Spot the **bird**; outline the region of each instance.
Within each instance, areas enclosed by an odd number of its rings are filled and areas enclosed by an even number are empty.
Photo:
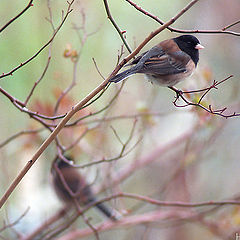
[[[197,65],[199,60],[199,50],[204,48],[196,37],[192,35],[182,35],[175,38],[165,40],[161,42],[157,45],[151,48],[150,50],[135,58],[131,63],[125,66],[132,66],[128,70],[124,71],[109,79],[109,82],[113,82],[116,83],[127,78],[132,75],[138,73],[145,74],[146,78],[152,83],[162,86],[172,87],[186,78],[191,76]]]
[[[75,167],[64,161],[59,157],[57,156],[54,160],[52,164],[51,170],[52,180],[53,187],[59,199],[63,201],[67,206],[71,206],[76,205],[76,201],[82,206],[96,202],[97,200],[92,191],[90,186],[89,186],[84,178]],[[103,203],[97,203],[95,206],[106,216],[111,220],[116,221],[120,219],[120,213],[113,209],[104,205]],[[67,160],[72,161],[71,157],[65,157]]]

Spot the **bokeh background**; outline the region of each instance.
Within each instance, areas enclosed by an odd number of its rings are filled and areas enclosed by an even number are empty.
[[[121,146],[112,129],[116,131],[123,142],[128,139],[135,119],[137,119],[136,126],[128,150],[140,139],[142,139],[131,152],[124,157],[109,164],[102,164],[81,170],[97,190],[103,184],[107,185],[106,175],[115,176],[138,159],[144,158],[162,146],[172,145],[165,154],[157,156],[155,160],[147,165],[135,170],[124,182],[102,194],[124,191],[168,201],[188,201],[193,202],[229,199],[240,193],[239,187],[240,155],[239,143],[240,139],[240,117],[227,118],[210,115],[202,110],[190,107],[177,108],[173,105],[174,93],[168,89],[152,85],[142,76],[135,76],[127,80],[118,98],[107,111],[87,119],[93,123],[85,122],[73,131],[63,131],[60,135],[62,142],[67,145],[82,133],[84,129],[94,127],[100,120],[101,124],[87,134],[70,152],[79,164],[104,158],[108,159],[117,156],[121,150]],[[64,52],[68,49],[80,51],[76,74],[77,84],[60,105],[59,113],[64,113],[101,83],[102,79],[93,62],[94,58],[101,73],[105,78],[112,72],[117,62],[122,43],[116,31],[107,18],[103,2],[94,0],[81,0],[74,3],[72,12],[53,42],[51,50],[51,61],[47,72],[30,101],[28,108],[35,111],[50,114],[61,91],[68,87],[72,81],[74,60],[64,57]],[[196,34],[205,49],[201,51],[198,69],[192,77],[177,86],[182,89],[199,89],[210,85],[213,80],[221,80],[230,75],[235,76],[211,92],[205,99],[207,105],[211,104],[215,108],[227,107],[226,113],[240,112],[239,95],[239,85],[240,37],[224,34]],[[6,239],[16,239],[16,231],[24,235],[31,232],[61,207],[51,187],[49,179],[51,163],[56,154],[56,148],[53,142],[28,173],[1,210],[0,225],[13,222],[29,207],[28,213],[16,225],[0,233]],[[30,57],[52,37],[52,30],[49,20],[49,3],[51,9],[55,28],[61,23],[62,10],[66,11],[67,3],[61,0],[49,1],[34,1],[34,5],[22,16],[1,33],[0,44],[0,72],[7,72]],[[101,239],[156,239],[171,239],[175,236],[179,239],[228,239],[234,239],[234,233],[240,232],[240,208],[228,206],[207,218],[221,230],[216,230],[203,221],[183,222],[171,225],[168,220],[163,220],[146,225],[143,224],[101,233]],[[173,24],[173,27],[187,30],[192,29],[219,30],[239,19],[240,7],[239,0],[205,0],[199,2]],[[49,134],[46,129],[37,134],[20,136],[0,149],[0,190],[1,196],[26,163]],[[126,39],[133,50],[152,31],[160,25],[136,10],[125,1],[109,1],[109,6],[113,17],[122,31],[126,31]],[[24,101],[34,83],[41,75],[46,65],[49,49],[47,48],[35,59],[9,77],[1,79],[1,87],[20,100]],[[26,114],[16,109],[2,93],[0,99],[1,116],[0,121],[1,130],[0,143],[20,131],[40,128],[40,124],[33,120]],[[166,22],[189,2],[181,0],[137,0],[137,4]],[[1,0],[0,16],[1,27],[25,7],[29,1]],[[135,210],[136,201],[123,200],[111,202],[122,213],[139,214],[158,209],[147,204],[142,204]],[[121,86],[112,84],[100,99],[79,114],[87,114],[103,109]],[[148,43],[144,50],[148,49],[164,39],[174,37],[180,34],[165,30]],[[96,222],[101,221],[101,216],[91,210],[89,215],[94,217]],[[74,227],[79,228],[87,228],[80,218]],[[189,134],[181,143],[174,144],[174,139]],[[108,118],[117,117],[117,119],[106,121],[101,120],[105,113]],[[239,24],[228,30],[240,32]],[[149,113],[149,116],[140,117],[144,113]],[[128,51],[124,48],[124,57]],[[93,235],[87,239],[95,239]],[[80,39],[84,40],[83,46]]]

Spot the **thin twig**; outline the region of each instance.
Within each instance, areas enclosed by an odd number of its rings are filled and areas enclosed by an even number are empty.
[[[101,77],[104,81],[105,80],[104,76],[103,76],[98,67],[97,64],[96,60],[93,58],[92,58],[94,65],[98,73]]]
[[[222,31],[226,31],[225,30],[234,26],[240,23],[240,20],[238,20],[228,25],[223,28],[222,27]]]
[[[51,57],[51,51],[49,48],[49,55],[47,61],[47,63],[44,69],[42,74],[39,79],[35,82],[31,90],[24,103],[25,107],[27,105],[29,101],[32,96],[35,89],[40,82],[42,80],[46,73],[50,63]]]
[[[69,5],[65,16],[53,35],[46,44],[45,44],[31,57],[25,61],[21,63],[16,67],[14,68],[10,71],[1,75],[0,74],[0,79],[13,74],[16,71],[24,66],[30,62],[40,54],[55,38],[57,34],[62,27],[66,20],[67,20],[68,16],[72,11],[71,7],[74,1],[75,0],[73,0],[67,4],[69,4]]]
[[[55,120],[63,118],[67,114],[57,115],[59,116],[54,116],[52,117],[41,114],[37,112],[34,112],[25,107],[25,103],[22,102],[14,97],[5,90],[0,87],[0,92],[8,98],[14,105],[16,107],[22,112],[28,113],[30,117],[34,117],[34,116],[40,119],[40,118],[48,120]],[[52,126],[54,126],[53,124]]]
[[[32,130],[24,130],[14,134],[1,143],[0,144],[0,148],[4,147],[6,145],[12,141],[13,140],[19,137],[20,136],[30,134],[34,134],[38,133],[43,130],[45,129],[41,128],[40,129]]]
[[[194,90],[182,91],[183,95],[184,94],[199,93],[204,91],[204,92],[209,90],[210,89],[217,89],[217,86],[223,83],[233,77],[233,75],[231,75],[229,76],[224,79],[220,81],[218,81],[214,80],[212,85],[209,87],[204,88],[196,90]]]
[[[30,0],[28,4],[18,15],[13,18],[8,22],[0,29],[0,33],[5,29],[12,23],[22,15],[32,6],[33,6],[33,0]]]
[[[111,126],[110,127],[112,130],[115,136],[122,146],[124,146],[124,144],[121,139],[117,132],[114,128],[115,127]]]
[[[129,53],[132,53],[132,51],[126,40],[124,36],[124,32],[120,30],[120,29],[114,20],[110,12],[110,11],[107,0],[103,0],[106,12],[109,19],[118,33],[122,41],[127,49]]]
[[[3,231],[16,225],[26,216],[30,209],[30,207],[28,207],[16,220],[11,223],[8,224],[3,226],[4,227],[0,228],[0,232],[4,232]]]
[[[195,33],[212,34],[228,34],[238,36],[240,36],[240,33],[231,31],[224,31],[227,29],[239,23],[240,21],[240,20],[237,21],[227,26],[222,29],[218,30],[185,30],[174,28],[169,26],[166,28],[172,32],[183,33],[187,33],[187,34],[191,33]],[[130,4],[136,9],[142,13],[156,21],[162,25],[164,24],[164,22],[156,16],[145,10],[141,7],[139,6],[135,3],[130,0],[124,0],[126,1]]]
[[[211,114],[220,116],[225,118],[229,118],[233,117],[240,116],[240,113],[232,112],[234,113],[227,114],[223,113],[227,110],[227,107],[221,108],[222,109],[213,110],[212,106],[210,104],[207,108],[203,105],[201,103],[204,97],[213,89],[217,89],[217,86],[221,84],[229,79],[233,77],[233,75],[231,75],[226,78],[220,81],[214,81],[212,85],[209,87],[198,90],[183,91],[179,90],[174,87],[168,87],[176,93],[176,97],[174,101],[173,102],[174,106],[181,108],[183,107],[192,106],[199,107]],[[198,101],[199,102],[192,102],[187,99],[184,95],[184,94],[201,93],[199,92],[204,92],[200,97]],[[179,99],[180,98],[181,98],[185,104],[181,105],[177,104],[177,102]]]
[[[75,26],[73,27],[75,30],[79,38],[80,44],[81,46],[76,55],[74,59],[73,69],[73,73],[72,80],[71,84],[62,92],[60,96],[57,100],[56,105],[55,103],[54,114],[56,114],[57,113],[61,102],[66,95],[70,92],[77,83],[77,69],[79,61],[81,56],[82,50],[89,36],[90,36],[96,33],[97,31],[97,30],[90,33],[87,33],[85,23],[86,23],[85,14],[84,10],[82,8],[81,11],[82,23],[80,27]],[[81,31],[82,29],[83,35],[81,38],[80,29]]]

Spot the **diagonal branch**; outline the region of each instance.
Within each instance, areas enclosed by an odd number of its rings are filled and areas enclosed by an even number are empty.
[[[4,30],[12,23],[22,15],[32,6],[33,6],[33,0],[30,0],[28,4],[18,15],[13,18],[8,22],[0,29],[0,33]]]
[[[106,12],[109,19],[118,33],[122,41],[130,54],[132,51],[130,47],[126,41],[123,34],[124,34],[124,31],[121,31],[117,24],[113,18],[110,12],[110,11],[107,0],[103,0]]]

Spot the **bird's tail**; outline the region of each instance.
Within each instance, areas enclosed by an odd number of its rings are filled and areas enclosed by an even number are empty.
[[[106,216],[112,220],[115,221],[119,220],[121,218],[121,214],[115,210],[110,208],[106,206],[102,203],[100,203],[95,206]]]
[[[131,68],[118,74],[110,79],[109,78],[109,82],[113,82],[116,83],[123,80],[136,73],[136,71],[135,71]]]

